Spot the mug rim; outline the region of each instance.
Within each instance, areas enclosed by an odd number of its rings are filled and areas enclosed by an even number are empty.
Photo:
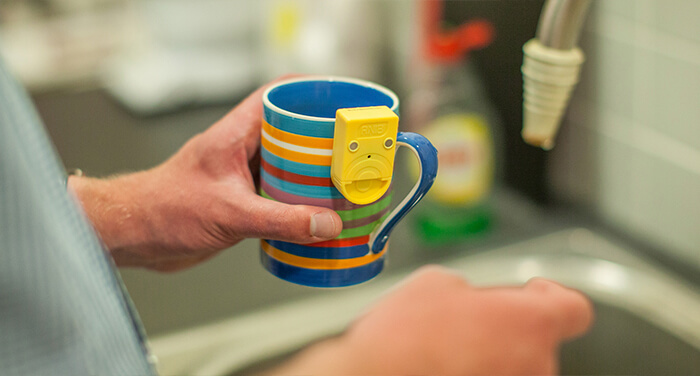
[[[275,83],[266,89],[263,94],[263,102],[264,106],[277,113],[294,118],[312,121],[335,121],[335,118],[314,116],[306,115],[293,112],[283,109],[272,103],[269,99],[269,95],[271,91],[279,87],[290,84],[300,82],[322,81],[329,82],[340,82],[352,84],[370,88],[381,92],[391,98],[393,103],[390,109],[395,112],[398,108],[399,102],[398,96],[392,91],[384,86],[375,83],[367,80],[341,76],[325,75],[312,75],[310,76],[305,76],[288,79]]]

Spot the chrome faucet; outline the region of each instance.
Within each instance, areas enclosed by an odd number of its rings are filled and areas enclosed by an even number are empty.
[[[571,93],[578,82],[580,67],[584,60],[584,54],[577,45],[585,16],[592,0],[546,0],[541,14],[535,38],[530,40],[523,46],[524,58],[522,69],[524,85],[523,120],[522,138],[529,143],[547,150],[553,147],[556,134],[569,101]]]

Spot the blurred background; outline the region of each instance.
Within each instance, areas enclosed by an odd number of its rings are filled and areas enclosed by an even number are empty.
[[[522,142],[522,45],[534,36],[543,1],[301,0],[3,0],[0,4],[0,53],[29,90],[67,168],[81,168],[87,175],[100,176],[149,168],[165,160],[193,135],[206,129],[255,87],[285,72],[329,74],[363,78],[388,86],[401,97],[401,128],[422,132],[437,144],[441,160],[436,192],[418,207],[393,235],[388,271],[411,269],[417,265],[509,243],[571,225],[593,227],[636,246],[645,256],[662,263],[686,280],[697,281],[700,268],[700,60],[700,2],[693,0],[594,0],[579,42],[586,55],[581,77],[554,149],[546,152]],[[150,334],[168,333],[303,296],[334,294],[290,285],[266,274],[257,261],[257,241],[249,240],[202,266],[178,274],[168,275],[125,269],[121,273]],[[407,187],[412,174],[407,167],[396,179]]]

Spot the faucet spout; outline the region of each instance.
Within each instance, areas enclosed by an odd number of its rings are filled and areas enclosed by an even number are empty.
[[[524,85],[523,120],[522,138],[528,143],[548,150],[553,147],[555,137],[573,90],[578,82],[580,67],[584,60],[583,52],[577,47],[579,35],[591,0],[547,0],[540,17],[536,37],[523,45],[524,59],[522,69]]]
[[[591,3],[591,0],[547,0],[544,5],[541,13],[536,34],[537,39],[545,46],[561,50],[568,50],[576,47],[587,11]]]

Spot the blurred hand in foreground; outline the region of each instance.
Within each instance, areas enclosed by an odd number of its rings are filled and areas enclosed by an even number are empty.
[[[558,369],[558,350],[561,343],[585,333],[591,324],[593,316],[592,306],[589,300],[579,292],[544,279],[533,279],[521,287],[480,288],[472,286],[459,276],[439,267],[430,266],[420,269],[354,322],[347,331],[340,336],[317,343],[271,373],[277,375],[547,375],[556,374]]]

